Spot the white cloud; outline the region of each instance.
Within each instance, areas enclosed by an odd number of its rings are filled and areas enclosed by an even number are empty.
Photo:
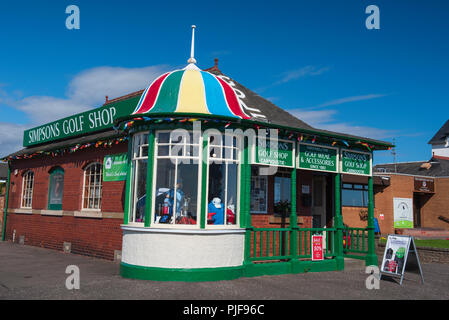
[[[312,126],[316,128],[335,132],[344,133],[357,136],[375,139],[385,139],[394,136],[395,131],[391,130],[381,129],[373,127],[353,125],[353,124],[346,122],[340,122],[334,117],[338,114],[338,110],[321,110],[299,109],[288,110],[288,112]]]
[[[4,153],[5,148],[12,151],[21,149],[22,144],[23,130],[27,129],[100,106],[104,103],[106,95],[111,99],[146,88],[155,78],[168,70],[168,66],[162,65],[157,65],[142,68],[102,67],[97,67],[83,71],[73,77],[67,86],[66,93],[66,97],[61,98],[50,96],[30,96],[23,98],[19,98],[20,91],[16,90],[10,95],[4,88],[5,86],[0,83],[0,102],[23,112],[29,117],[30,121],[29,125],[20,125],[6,122],[0,123],[0,128],[2,151]]]
[[[0,144],[1,148],[0,153],[0,157],[2,157],[17,151],[22,148],[23,132],[28,127],[25,125],[3,122],[0,122]]]
[[[329,68],[328,67],[322,68],[318,68],[310,65],[305,67],[298,69],[288,71],[281,74],[281,79],[273,84],[273,85],[277,85],[285,83],[294,80],[307,76],[315,76],[320,75],[325,72],[329,70]]]
[[[317,106],[316,107],[316,108],[320,108],[334,105],[338,105],[350,102],[358,101],[367,100],[378,98],[386,96],[386,94],[367,94],[369,95],[354,96],[337,99],[326,102]]]
[[[326,67],[318,68],[319,67],[309,65],[298,69],[291,70],[281,73],[278,77],[280,79],[269,85],[259,88],[254,91],[258,92],[262,92],[267,89],[276,86],[295,80],[308,76],[317,76],[322,74],[328,71],[330,67]]]

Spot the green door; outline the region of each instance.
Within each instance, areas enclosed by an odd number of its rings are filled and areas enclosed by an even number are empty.
[[[62,210],[63,189],[64,181],[64,170],[58,167],[50,171],[49,186],[48,209],[51,210]]]

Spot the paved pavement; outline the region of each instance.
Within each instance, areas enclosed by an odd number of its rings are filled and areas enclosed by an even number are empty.
[[[346,270],[341,272],[328,272],[273,276],[265,276],[224,281],[192,283],[186,282],[169,282],[134,280],[119,277],[119,263],[72,254],[66,254],[52,250],[4,242],[0,242],[0,299],[135,299],[142,300],[177,299],[225,300],[330,299],[435,299],[449,300],[449,265],[441,264],[422,264],[425,281],[422,285],[419,275],[414,273],[407,273],[402,286],[395,280],[388,279],[380,281],[380,290],[366,290],[364,267],[357,263],[348,262]],[[80,271],[80,290],[67,290],[65,284],[67,276],[65,272],[67,265],[77,265]]]

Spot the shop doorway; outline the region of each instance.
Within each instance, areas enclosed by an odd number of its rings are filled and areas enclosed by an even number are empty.
[[[326,209],[327,205],[326,200],[326,189],[327,184],[325,176],[314,176],[312,182],[312,228],[322,228],[326,226]]]
[[[414,228],[418,228],[421,227],[421,203],[420,199],[421,199],[420,195],[416,193],[414,193],[413,200],[413,220]]]

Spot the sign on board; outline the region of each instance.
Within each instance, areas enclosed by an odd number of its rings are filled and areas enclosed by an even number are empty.
[[[254,164],[288,167],[294,167],[294,159],[295,143],[291,141],[286,140],[270,139],[271,138],[261,139],[257,138],[254,148],[254,151],[252,159]]]
[[[415,192],[434,193],[434,179],[430,178],[414,177],[414,190]]]
[[[414,242],[413,237],[409,236],[397,235],[389,235],[386,244],[380,271],[382,277],[382,274],[401,277],[400,283],[401,285],[404,275],[408,258],[410,253],[414,254],[418,265],[422,280],[424,282],[421,266],[419,260],[418,254]]]
[[[312,235],[312,261],[319,261],[324,260],[324,255],[323,236],[321,235]]]
[[[369,153],[350,150],[345,149],[341,149],[340,156],[340,172],[347,174],[358,175],[371,176],[372,172],[371,171],[372,163],[371,154]]]
[[[110,104],[52,122],[24,131],[23,147],[25,147],[76,136],[112,128],[115,120],[120,117],[126,116],[131,114],[137,104],[139,97],[111,104]]]
[[[300,169],[319,171],[334,172],[338,172],[338,148],[328,147],[310,144],[299,143],[299,148],[297,164]]]
[[[109,155],[104,157],[103,172],[103,181],[107,182],[110,181],[122,181],[126,180],[127,174],[128,163],[127,154],[123,153],[124,154]]]

